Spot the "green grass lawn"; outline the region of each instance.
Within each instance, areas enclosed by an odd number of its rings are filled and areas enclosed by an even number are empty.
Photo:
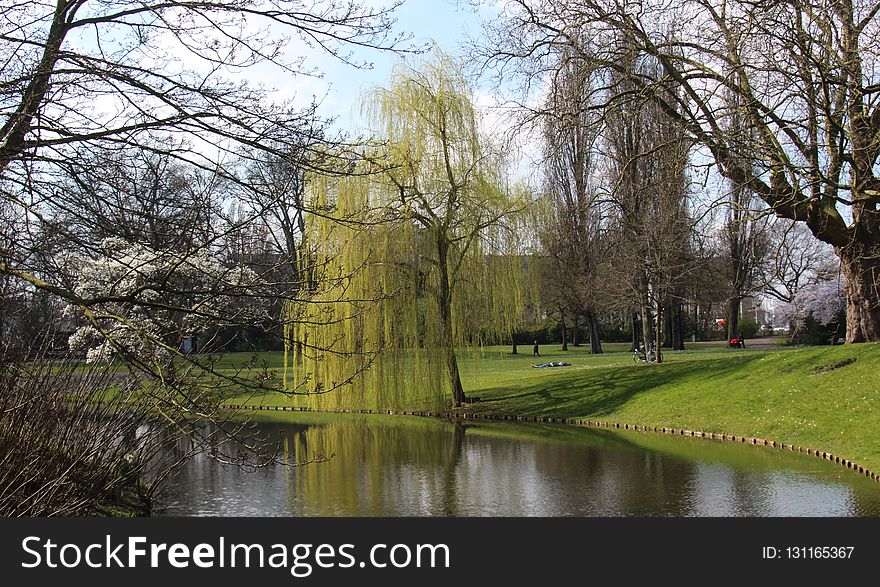
[[[473,353],[461,353],[462,380],[467,394],[482,400],[463,409],[473,412],[572,418],[588,418],[612,422],[672,427],[755,436],[827,450],[879,471],[880,465],[880,343],[848,346],[800,348],[728,350],[722,346],[696,345],[693,350],[666,353],[663,365],[635,364],[629,352],[611,352],[591,357],[586,346],[562,352],[557,345],[542,345],[540,359],[531,355],[531,347],[519,346],[520,354],[511,356],[509,347],[489,347]],[[268,393],[232,401],[273,405],[290,405],[293,400],[282,394]],[[529,366],[536,361],[569,361],[573,366],[538,369]],[[263,356],[270,366],[281,369],[281,353]],[[250,356],[234,355],[224,359],[228,367],[245,362]],[[606,349],[619,351],[629,345],[605,345]]]
[[[485,400],[467,409],[521,415],[564,417],[588,417],[605,421],[692,429],[761,437],[827,450],[878,470],[880,461],[880,344],[866,344],[853,346],[804,348],[780,351],[716,349],[667,354],[667,362],[660,365],[635,365],[626,361],[614,362],[611,356],[568,368],[532,370],[553,372],[537,375],[525,372],[519,380],[499,385],[500,374],[474,375],[476,394]]]

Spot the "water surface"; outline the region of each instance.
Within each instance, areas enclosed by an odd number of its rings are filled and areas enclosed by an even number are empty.
[[[221,463],[199,454],[179,472],[163,505],[164,514],[195,516],[880,516],[880,485],[834,463],[785,450],[644,432],[600,430],[560,425],[452,422],[422,418],[286,413],[282,416],[270,415],[255,422],[253,434],[272,439],[281,463],[254,470]],[[287,466],[315,459],[327,460],[303,466]]]

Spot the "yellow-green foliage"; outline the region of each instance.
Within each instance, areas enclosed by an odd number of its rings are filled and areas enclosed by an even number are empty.
[[[451,295],[452,344],[459,347],[508,339],[522,314],[527,258],[523,253],[523,216],[527,200],[524,190],[508,190],[500,179],[501,160],[482,145],[476,116],[464,79],[443,55],[417,71],[399,71],[388,88],[374,93],[367,109],[384,141],[365,155],[361,165],[344,175],[310,178],[307,197],[311,211],[307,225],[311,262],[319,274],[308,300],[286,305],[288,362],[285,379],[289,388],[314,394],[313,408],[361,407],[366,393],[378,398],[378,404],[392,408],[427,398],[440,405],[449,392],[439,348],[442,339],[439,295],[441,274],[439,246],[448,249],[446,267]]]
[[[303,462],[317,457],[332,458],[319,466],[308,466],[297,469],[296,474],[286,476],[289,495],[303,501],[299,504],[313,515],[327,515],[343,511],[358,515],[382,515],[385,497],[382,479],[387,476],[387,462],[408,462],[428,470],[435,470],[448,463],[449,455],[456,452],[456,438],[449,424],[423,419],[370,420],[360,416],[305,427],[300,431],[282,438],[283,455],[292,462]],[[340,481],[350,479],[351,472],[356,470],[367,479],[375,481],[363,484]],[[420,434],[412,434],[415,428]],[[376,422],[381,424],[377,431]]]

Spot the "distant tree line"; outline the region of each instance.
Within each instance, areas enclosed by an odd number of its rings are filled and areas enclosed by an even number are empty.
[[[483,67],[507,87],[517,79],[522,93],[516,100],[523,128],[542,131],[547,148],[542,190],[551,210],[544,232],[543,316],[553,315],[566,344],[575,337],[595,339],[595,323],[625,324],[633,343],[680,348],[687,336],[706,337],[714,319],[724,319],[727,338],[737,338],[743,329],[740,305],[746,297],[791,302],[802,288],[824,281],[839,282],[846,297],[845,338],[849,343],[880,339],[880,276],[875,265],[879,243],[876,174],[880,113],[872,74],[877,42],[877,10],[857,3],[715,3],[699,0],[666,3],[575,0],[513,0],[487,28],[484,44],[476,49]],[[835,326],[825,339],[837,338]]]

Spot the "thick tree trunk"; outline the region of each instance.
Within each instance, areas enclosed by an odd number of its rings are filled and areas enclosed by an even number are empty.
[[[847,302],[847,343],[880,342],[880,217],[877,210],[877,193],[880,188],[880,178],[877,173],[877,112],[873,96],[866,89],[862,80],[871,77],[872,65],[868,45],[860,46],[864,26],[855,17],[854,1],[847,1],[835,6],[835,11],[840,17],[840,45],[846,79],[858,81],[850,82],[846,104],[848,131],[846,138],[850,141],[851,193],[851,228],[844,231],[839,221],[837,230],[823,226],[809,226],[818,237],[815,227],[836,237],[835,252],[839,256],[845,280],[844,285]],[[822,214],[823,220],[832,214]]]
[[[572,332],[572,342],[574,347],[578,347],[581,345],[579,335],[580,319],[580,315],[576,313],[574,317],[574,320]]]
[[[740,303],[742,298],[739,297],[735,297],[728,300],[727,317],[727,339],[728,341],[734,338],[739,338]]]
[[[671,304],[671,321],[670,321],[672,329],[672,350],[684,350],[685,348],[683,330],[683,316],[684,310],[682,304],[678,303]]]
[[[459,407],[467,400],[461,383],[460,374],[454,349],[451,324],[451,318],[445,320],[441,318],[441,326],[443,341],[441,345],[441,351],[443,354],[453,401],[453,407]]]
[[[513,341],[512,348],[512,353],[510,354],[517,355],[518,353],[517,348],[517,344],[514,342]]]
[[[42,41],[43,50],[39,65],[29,77],[28,86],[22,90],[20,103],[15,106],[8,103],[4,103],[4,112],[8,112],[12,115],[0,131],[0,174],[3,174],[10,163],[21,156],[28,147],[28,136],[32,129],[34,119],[38,116],[51,89],[51,81],[61,52],[61,48],[70,29],[69,25],[82,3],[71,3],[58,1],[46,39]]]
[[[438,241],[438,262],[439,268],[438,291],[438,304],[440,325],[440,348],[443,355],[449,382],[454,407],[460,407],[466,400],[462,385],[454,347],[451,308],[452,297],[448,271],[448,243],[440,237]]]
[[[847,304],[846,329],[846,343],[876,342],[880,341],[880,258],[876,250],[871,250],[864,246],[852,245],[846,248],[835,247],[835,251],[840,258],[845,281],[845,289]]]
[[[586,315],[589,332],[591,350],[591,354],[600,354],[603,352],[601,344],[598,320],[596,318],[595,314],[591,311]]]

